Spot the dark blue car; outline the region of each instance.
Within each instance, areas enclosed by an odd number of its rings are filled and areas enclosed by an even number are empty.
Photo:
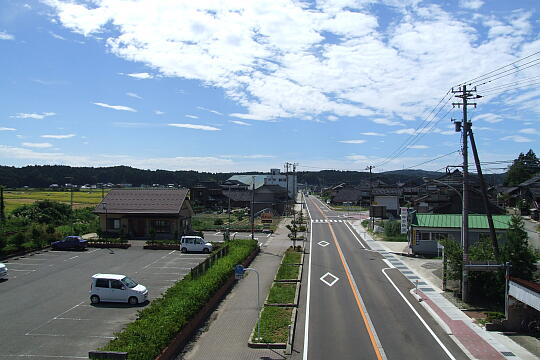
[[[87,249],[88,241],[79,236],[68,236],[61,240],[51,243],[52,250],[82,250]]]

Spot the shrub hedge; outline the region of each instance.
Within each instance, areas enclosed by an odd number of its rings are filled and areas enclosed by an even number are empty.
[[[116,338],[110,341],[102,350],[128,352],[129,359],[146,360],[155,358],[170,342],[189,321],[206,303],[210,298],[226,281],[233,272],[233,266],[242,262],[257,247],[257,240],[235,240],[230,242],[229,254],[215,262],[213,266],[203,275],[193,280],[189,274],[167,290],[163,296],[155,300],[138,314],[138,319],[128,325],[124,330],[115,334]]]

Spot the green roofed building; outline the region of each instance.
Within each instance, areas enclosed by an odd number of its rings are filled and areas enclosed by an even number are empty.
[[[437,255],[440,251],[438,248],[438,242],[445,239],[451,239],[461,244],[461,231],[462,215],[458,214],[413,214],[411,224],[408,235],[409,239],[409,245],[412,250],[413,254],[428,255]],[[469,245],[472,245],[480,239],[485,237],[489,238],[489,227],[486,215],[469,215]],[[495,230],[499,243],[506,241],[506,233],[509,227],[511,216],[505,215],[494,215],[493,219]]]

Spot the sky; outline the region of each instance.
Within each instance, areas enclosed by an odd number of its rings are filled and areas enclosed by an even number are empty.
[[[0,165],[19,166],[39,164],[55,164],[96,167],[125,165],[143,169],[192,170],[216,172],[267,171],[271,168],[283,168],[285,162],[298,163],[298,171],[316,171],[322,169],[361,170],[373,165],[376,172],[404,169],[444,170],[444,166],[461,164],[461,138],[450,119],[462,120],[462,108],[452,107],[461,84],[476,88],[476,108],[468,106],[468,114],[485,172],[502,172],[509,161],[532,148],[538,155],[540,134],[540,19],[537,0],[460,0],[438,1],[404,0],[323,0],[319,1],[259,0],[255,1],[181,0],[0,0]]]

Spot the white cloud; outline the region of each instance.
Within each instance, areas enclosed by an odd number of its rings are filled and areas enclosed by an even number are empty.
[[[155,110],[154,113],[157,115],[162,115],[166,113],[164,112],[159,110]]]
[[[14,40],[15,38],[14,36],[5,32],[1,31],[0,32],[0,40]]]
[[[48,143],[37,143],[23,142],[22,145],[27,147],[40,148],[49,148],[53,146],[52,144]]]
[[[531,142],[532,140],[528,138],[518,135],[510,135],[512,136],[507,136],[500,139],[503,140],[512,141],[518,143]]]
[[[41,135],[42,138],[61,139],[66,139],[71,138],[77,136],[74,134],[66,134],[64,135]]]
[[[526,128],[519,130],[520,133],[536,135],[539,135],[540,133],[537,129],[531,128]]]
[[[386,136],[386,135],[382,133],[372,132],[365,132],[361,133],[362,135],[369,136]]]
[[[0,131],[16,131],[16,129],[14,128],[4,127],[0,127]]]
[[[135,93],[129,92],[127,92],[126,95],[131,97],[139,99],[143,99],[142,97]]]
[[[130,107],[119,105],[110,105],[105,103],[97,102],[96,102],[92,104],[94,104],[101,107],[108,108],[116,110],[125,111],[136,112],[138,111]]]
[[[195,115],[192,115],[188,114],[184,116],[190,118],[194,119],[198,119],[199,117]]]
[[[498,123],[503,121],[503,119],[500,115],[491,113],[487,113],[483,114],[476,116],[473,117],[473,121],[485,121],[489,123]]]
[[[412,149],[426,149],[430,147],[426,145],[410,145],[408,146],[407,147],[407,148]]]
[[[404,124],[400,122],[388,120],[388,119],[381,118],[377,118],[375,119],[371,119],[371,121],[377,124],[389,126],[404,126]]]
[[[143,73],[120,73],[121,75],[125,75],[133,78],[140,79],[150,79],[154,77],[154,76],[146,72],[141,72]]]
[[[332,121],[337,121],[339,118],[338,117],[333,115],[329,115],[328,117],[327,115],[327,120]]]
[[[49,31],[49,33],[53,38],[57,38],[56,39],[65,41],[66,39],[60,35],[57,34],[51,31]]]
[[[0,145],[0,158],[3,159],[3,163],[15,164],[14,160],[24,160],[30,163],[36,164],[40,164],[80,166],[116,166],[120,163],[129,166],[142,169],[150,169],[193,170],[203,171],[210,169],[214,171],[232,171],[239,165],[230,159],[221,158],[216,156],[194,156],[190,157],[182,156],[161,157],[149,158],[139,158],[128,155],[93,154],[88,156],[71,155],[60,152],[40,152],[30,149],[25,148]]]
[[[44,113],[39,114],[37,113],[18,113],[15,115],[9,117],[16,118],[26,119],[28,118],[41,120],[42,119],[49,116],[53,116],[57,114],[53,112],[46,112]]]
[[[366,142],[366,140],[362,140],[358,139],[356,140],[342,140],[338,141],[341,143],[352,144],[362,144]]]
[[[483,0],[460,0],[459,5],[460,7],[469,9],[473,10],[477,10],[483,6],[484,2]]]
[[[230,120],[230,122],[235,124],[237,125],[246,126],[250,126],[252,125],[246,122],[234,120]]]
[[[321,1],[308,6],[304,2],[292,0],[208,2],[169,1],[159,2],[148,0],[135,1],[107,0],[77,3],[70,1],[48,0],[48,4],[54,9],[58,20],[65,27],[83,35],[104,37],[108,52],[127,60],[143,64],[160,76],[195,80],[204,85],[220,88],[243,109],[230,115],[242,119],[263,120],[316,118],[320,116],[353,117],[386,117],[415,121],[421,113],[432,108],[449,85],[463,77],[463,68],[482,74],[519,58],[527,34],[532,34],[533,19],[525,12],[489,16],[503,25],[487,24],[448,11],[441,5],[414,0],[408,1],[388,0],[377,3],[383,13],[392,13],[390,25],[379,24],[378,16],[368,5],[373,1]],[[484,3],[479,0],[462,0],[461,6],[477,10]],[[383,120],[375,123],[391,126],[405,126],[399,121]],[[153,77],[148,73],[126,74],[141,79]],[[491,33],[504,32],[504,36],[485,36],[486,26]]]
[[[220,157],[224,158],[228,158],[251,159],[266,159],[275,158],[275,156],[271,155],[258,154],[254,154],[252,155],[220,155]]]
[[[355,161],[362,161],[369,160],[369,158],[367,156],[363,155],[349,155],[344,158]]]
[[[218,131],[222,129],[220,129],[215,127],[203,125],[190,124],[182,123],[170,123],[172,124],[168,124],[168,126],[184,128],[188,128],[192,129],[208,131]]]
[[[222,115],[224,114],[220,112],[212,109],[204,108],[206,107],[197,106],[197,109],[204,110],[217,115]]]

